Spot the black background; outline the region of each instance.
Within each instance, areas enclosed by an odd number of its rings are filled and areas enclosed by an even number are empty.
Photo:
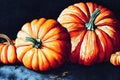
[[[57,18],[62,10],[70,5],[75,4],[73,3],[92,1],[90,2],[94,2],[108,8],[109,9],[115,13],[117,18],[120,20],[120,1],[118,0],[0,0],[0,33],[4,33],[8,35],[10,38],[15,39],[18,31],[20,30],[24,23],[25,24],[27,22],[33,21],[31,20],[38,18],[36,19],[43,17],[48,19],[50,18],[57,19]]]
[[[91,1],[101,5],[111,10],[115,14],[117,19],[120,20],[120,0],[0,0],[0,33],[3,33],[8,35],[11,39],[15,39],[17,34],[17,33],[26,22],[29,22],[33,20],[34,19],[38,19],[42,17],[49,19],[50,18],[57,19],[57,18],[62,10],[70,5],[74,4],[74,3]],[[89,67],[87,67],[79,65],[75,66],[70,64],[70,65],[64,68],[64,69],[69,71],[70,73],[68,78],[72,79],[73,80],[120,80],[120,69],[119,67],[115,67],[111,64],[108,62],[109,63],[104,63],[93,65]],[[63,78],[59,80],[68,80]],[[74,78],[71,78],[72,77]]]

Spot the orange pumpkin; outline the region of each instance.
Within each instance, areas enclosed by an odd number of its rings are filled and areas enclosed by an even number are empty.
[[[24,62],[23,63],[26,67],[30,69],[44,71],[57,68],[63,64],[68,58],[68,57],[70,53],[71,46],[70,41],[70,36],[67,30],[59,24],[56,20],[50,19],[40,18],[39,20],[37,19],[33,20],[31,23],[27,23],[23,25],[22,29],[18,32],[17,37],[15,43],[15,44],[17,48],[17,57],[20,62]]]
[[[90,2],[86,2],[86,3],[81,2],[73,5],[71,5],[63,10],[59,16],[57,20],[69,31],[71,38],[72,48],[70,56],[70,61],[74,63],[77,63],[85,65],[90,65],[94,63],[99,63],[104,61],[108,61],[110,58],[111,52],[112,54],[114,50],[118,50],[118,37],[117,39],[118,33],[117,29],[118,25],[118,22],[113,13],[109,10],[108,9],[94,3]]]
[[[110,60],[111,63],[115,66],[120,66],[120,51],[116,52],[115,53],[111,55]]]
[[[7,40],[7,42],[4,42],[0,43],[0,62],[4,64],[13,64],[17,62],[16,49],[15,44],[14,46],[14,41],[11,41],[9,37],[8,36],[4,34],[0,34],[0,38],[3,38]]]

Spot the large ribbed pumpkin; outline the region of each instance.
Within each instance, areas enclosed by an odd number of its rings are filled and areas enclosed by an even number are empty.
[[[23,63],[26,67],[30,69],[44,71],[57,68],[60,66],[67,60],[70,53],[71,45],[70,40],[70,36],[67,30],[59,24],[56,20],[51,19],[39,18],[41,19],[36,19],[29,23],[24,24],[21,30],[18,32],[17,37],[15,43],[16,48],[17,46],[17,57],[20,62],[24,62]]]
[[[109,10],[108,9],[94,3],[90,2],[86,2],[86,3],[81,2],[73,5],[71,5],[63,10],[60,15],[59,14],[58,20],[69,32],[71,37],[72,49],[70,57],[70,61],[76,63],[87,65],[90,65],[94,63],[100,63],[98,62],[108,61],[110,58],[111,53],[115,52],[113,51],[116,50],[117,50],[118,46],[117,44],[119,44],[118,41],[118,39],[116,38],[118,35],[118,31],[116,30],[118,26],[118,22],[115,18],[114,14]]]

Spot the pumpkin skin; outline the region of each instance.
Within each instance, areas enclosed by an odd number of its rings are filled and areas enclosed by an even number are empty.
[[[95,63],[99,63],[104,61],[108,61],[110,58],[111,53],[112,53],[115,51],[119,50],[118,46],[119,41],[118,36],[119,33],[117,29],[118,25],[119,25],[117,20],[112,12],[113,11],[108,10],[108,9],[94,3],[90,2],[86,2],[86,3],[81,2],[73,5],[71,5],[63,10],[59,16],[57,20],[61,23],[61,25],[65,27],[68,31],[71,37],[72,50],[71,51],[70,57],[70,61],[74,63],[77,63],[85,65],[91,65]]]
[[[0,43],[0,62],[4,64],[16,64],[14,63],[18,62],[16,52],[16,48],[14,44],[14,39],[12,42],[10,39],[7,35],[3,34],[0,34],[0,37],[6,39],[7,41],[8,42],[4,42]]]
[[[68,59],[71,49],[70,36],[67,30],[59,24],[56,20],[52,19],[48,19],[48,20],[44,18],[40,18],[39,20],[37,19],[33,20],[31,23],[27,23],[23,25],[22,29],[18,32],[17,37],[15,41],[15,45],[17,48],[17,57],[20,62],[24,62],[23,63],[27,68],[35,70],[46,71],[52,69],[58,68],[59,67]]]
[[[111,55],[110,59],[110,63],[111,63],[115,66],[120,66],[120,51],[116,52],[115,53]]]

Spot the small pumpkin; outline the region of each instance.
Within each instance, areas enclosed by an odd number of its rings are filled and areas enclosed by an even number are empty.
[[[110,58],[110,63],[111,63],[115,66],[120,66],[120,51],[116,51],[118,52],[113,53]]]
[[[6,39],[7,41],[8,42],[4,42],[0,43],[0,62],[4,64],[13,64],[17,62],[16,48],[14,44],[14,40],[12,41],[8,36],[4,34],[0,34],[0,38]]]
[[[61,23],[61,25],[65,27],[69,31],[71,38],[72,48],[70,56],[70,61],[74,63],[77,63],[85,65],[90,65],[95,63],[99,63],[104,61],[108,61],[110,58],[111,53],[119,49],[118,46],[119,41],[118,36],[119,33],[117,29],[118,25],[119,25],[117,20],[112,12],[108,9],[94,3],[90,2],[86,2],[86,3],[81,2],[69,6],[62,11],[57,20]]]
[[[24,24],[20,31],[18,32],[17,37],[15,41],[15,45],[17,48],[17,57],[20,62],[24,62],[23,63],[27,68],[35,70],[46,71],[52,69],[58,68],[59,67],[68,59],[68,55],[70,54],[71,45],[70,40],[70,36],[67,30],[59,24],[56,20],[52,19],[48,19],[48,20],[44,18],[39,18],[41,19],[34,19],[32,22]]]

